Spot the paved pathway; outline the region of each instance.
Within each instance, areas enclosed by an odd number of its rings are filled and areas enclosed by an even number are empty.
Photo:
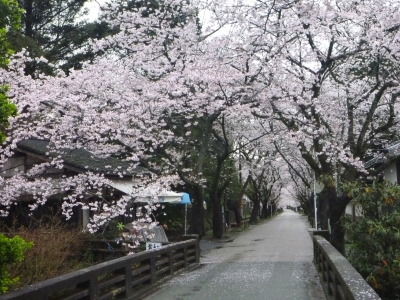
[[[248,231],[236,237],[232,242],[216,243],[201,241],[201,265],[199,269],[181,274],[165,284],[157,291],[144,299],[171,300],[234,300],[239,299],[256,300],[260,299],[267,300],[318,300],[325,299],[316,271],[312,262],[312,244],[305,218],[296,213],[286,209],[282,214],[264,224],[255,226]]]

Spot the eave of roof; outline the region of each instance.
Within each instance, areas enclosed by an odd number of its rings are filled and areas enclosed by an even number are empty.
[[[65,167],[74,171],[79,172],[91,171],[95,173],[102,173],[108,176],[116,176],[131,177],[144,171],[146,169],[140,168],[136,168],[133,172],[129,170],[129,163],[120,160],[112,157],[97,157],[85,149],[80,148],[78,149],[68,149],[60,150],[59,154],[63,160]],[[50,150],[49,145],[49,141],[34,139],[28,139],[18,143],[17,151],[29,154],[33,154],[39,158],[43,159],[45,161],[49,161],[50,159],[48,154]]]
[[[375,165],[381,165],[391,161],[399,156],[400,156],[400,141],[398,141],[391,145],[383,149],[387,151],[387,153],[382,153],[378,156],[364,163],[364,168],[369,168]]]

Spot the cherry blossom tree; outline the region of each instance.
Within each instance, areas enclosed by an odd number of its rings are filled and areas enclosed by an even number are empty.
[[[159,11],[150,16],[144,17],[141,10],[120,13],[117,18],[109,20],[110,26],[119,26],[121,32],[92,44],[95,49],[104,50],[104,56],[100,57],[92,64],[85,65],[83,70],[73,71],[66,77],[61,71],[55,78],[38,73],[33,80],[23,74],[23,66],[29,59],[22,53],[12,61],[8,70],[2,70],[1,79],[10,86],[9,96],[19,108],[18,116],[10,119],[7,143],[1,148],[1,158],[3,162],[13,155],[13,151],[22,140],[31,139],[47,140],[49,144],[47,153],[48,161],[37,165],[26,174],[18,174],[6,180],[2,179],[1,212],[4,216],[23,194],[33,194],[35,201],[30,208],[45,204],[49,197],[60,191],[65,191],[62,208],[65,216],[70,217],[73,207],[78,206],[92,210],[95,214],[89,225],[90,231],[95,231],[110,219],[123,213],[132,196],[148,195],[150,188],[154,194],[173,183],[179,182],[177,177],[162,171],[162,166],[155,166],[159,170],[151,170],[151,164],[145,172],[138,172],[138,165],[149,158],[156,148],[170,140],[173,136],[160,116],[181,111],[185,104],[183,100],[171,99],[171,94],[179,94],[179,81],[183,78],[180,74],[191,46],[195,45],[198,39],[196,22],[190,19],[193,15],[194,8],[183,1],[169,1],[171,5],[179,5],[180,10],[186,13],[187,19],[184,23],[171,26],[169,17],[173,11]],[[119,159],[125,168],[111,170],[120,177],[135,173],[133,193],[112,201],[104,198],[102,191],[111,184],[102,172],[88,172],[68,177],[61,175],[56,186],[50,183],[51,179],[44,176],[50,168],[63,168],[62,156],[76,149],[84,149],[98,157],[113,157]],[[87,203],[83,200],[89,195],[95,196],[97,200]],[[150,222],[148,214],[145,219]]]
[[[186,113],[188,122],[185,126],[191,133],[188,137],[186,133],[183,142],[176,139],[181,145],[168,150],[166,154],[170,163],[185,183],[185,187],[192,191],[193,199],[191,225],[192,232],[202,235],[204,222],[203,200],[208,197],[213,209],[213,235],[218,238],[223,235],[222,196],[227,187],[232,183],[230,176],[237,176],[233,174],[221,174],[227,167],[235,152],[235,131],[241,129],[236,125],[235,110],[244,103],[241,96],[245,77],[241,70],[234,69],[229,63],[237,58],[234,52],[230,51],[225,38],[216,38],[211,40],[203,40],[200,51],[194,56],[191,64],[185,68],[185,83],[190,89],[184,93],[180,95],[195,101]],[[212,174],[208,177],[205,171],[209,170],[207,163],[212,165]],[[195,117],[190,121],[192,113]],[[229,52],[231,57],[226,58]]]
[[[36,81],[23,75],[24,52],[10,66],[10,71],[1,70],[0,78],[10,85],[9,95],[19,108],[19,115],[10,120],[9,138],[1,153],[2,162],[11,156],[19,141],[29,138],[49,140],[49,161],[37,167],[28,175],[19,175],[2,182],[4,214],[26,188],[39,190],[36,203],[44,203],[52,191],[43,187],[49,183],[38,175],[50,167],[61,167],[62,159],[56,154],[82,147],[97,156],[118,158],[129,166],[123,170],[113,170],[121,176],[134,173],[140,166],[145,166],[146,171],[136,175],[135,194],[152,185],[162,188],[175,184],[184,183],[195,191],[193,207],[199,208],[198,223],[194,224],[195,231],[201,231],[205,156],[212,141],[225,140],[221,145],[233,146],[242,141],[252,141],[253,164],[269,151],[277,151],[276,142],[283,137],[294,158],[299,156],[326,186],[321,196],[326,200],[332,233],[331,241],[338,249],[343,250],[343,229],[339,220],[349,200],[336,189],[333,179],[353,180],[365,171],[362,162],[374,144],[383,143],[398,136],[399,58],[399,2],[392,0],[383,2],[331,0],[323,1],[230,1],[224,2],[167,0],[159,8],[139,5],[130,10],[121,10],[121,3],[110,2],[102,19],[112,28],[118,28],[115,34],[94,42],[91,49],[104,55],[65,76],[62,72],[53,77],[36,74]],[[61,179],[60,186],[71,192],[65,200],[65,214],[75,205],[85,206],[80,197],[89,190],[101,199],[101,189],[109,183],[102,173],[97,172]],[[92,222],[93,230],[111,215],[120,214],[130,198],[128,194],[114,203],[107,203],[105,198],[90,208],[100,212]],[[203,134],[193,157],[197,163],[183,167],[189,151],[187,141],[195,142],[195,129]],[[257,129],[246,131],[243,126],[232,126],[224,132],[223,122],[235,123],[239,119],[260,121]],[[207,24],[199,24],[198,12],[206,8],[210,16]],[[234,154],[225,155],[223,148],[213,157],[222,164]],[[299,167],[282,158],[294,173]],[[214,192],[225,185],[219,179]],[[203,121],[201,130],[197,123]]]
[[[339,174],[340,180],[354,180],[363,170],[362,161],[375,143],[384,143],[397,136],[398,129],[399,65],[399,3],[395,1],[378,2],[374,1],[335,1],[259,1],[245,5],[240,2],[227,6],[224,16],[230,19],[236,19],[235,28],[238,36],[243,36],[240,50],[253,59],[253,66],[249,72],[254,76],[253,87],[260,92],[253,99],[255,108],[253,114],[267,119],[273,117],[281,122],[287,129],[287,141],[297,146],[300,154],[320,180],[324,181],[325,187],[322,197],[326,199],[329,210],[330,225],[332,229],[331,242],[343,252],[343,229],[339,220],[349,199],[336,191],[333,178],[334,173]]]
[[[54,195],[63,191],[63,214],[69,219],[75,206],[93,211],[94,215],[89,224],[90,231],[95,232],[112,218],[125,213],[125,209],[132,197],[152,194],[156,196],[157,192],[170,186],[184,183],[195,192],[193,196],[193,207],[202,207],[204,177],[202,173],[205,152],[211,140],[203,137],[197,156],[198,164],[187,170],[178,165],[188,153],[181,149],[196,125],[191,123],[201,119],[204,133],[216,141],[221,138],[227,140],[222,125],[225,114],[236,105],[242,105],[243,83],[245,79],[242,69],[232,67],[230,62],[235,61],[238,66],[242,58],[228,46],[229,39],[223,38],[210,39],[210,34],[201,35],[196,17],[197,3],[177,0],[163,1],[162,7],[149,13],[149,7],[138,7],[132,10],[120,10],[121,2],[110,2],[102,19],[112,28],[119,28],[115,34],[94,42],[91,47],[95,51],[104,54],[92,63],[85,64],[81,70],[70,70],[67,77],[61,71],[55,76],[47,76],[38,72],[32,78],[24,75],[24,65],[32,61],[39,63],[43,58],[31,59],[22,51],[12,62],[8,71],[2,71],[1,78],[10,85],[9,95],[19,108],[19,115],[10,120],[9,137],[1,152],[1,158],[3,162],[13,155],[13,151],[22,140],[35,139],[48,141],[47,162],[35,165],[27,174],[18,174],[6,180],[2,179],[2,214],[6,215],[11,207],[24,195],[33,194],[32,210],[45,203]],[[133,190],[131,194],[112,200],[104,196],[104,191],[113,184],[106,178],[104,170],[91,170],[72,176],[59,176],[56,184],[52,184],[52,178],[46,177],[50,169],[63,169],[64,157],[77,149],[83,149],[98,157],[112,157],[121,161],[120,168],[113,166],[110,172],[122,178],[133,177]],[[217,191],[225,186],[219,182],[220,172],[216,172],[213,191]],[[179,135],[172,127],[177,116],[182,120]],[[150,214],[154,206],[150,203],[142,221],[151,222]],[[229,155],[223,150],[220,159],[220,168]],[[192,218],[201,226],[201,214],[199,220]],[[88,202],[88,196],[97,199]],[[215,195],[215,203],[221,200]]]

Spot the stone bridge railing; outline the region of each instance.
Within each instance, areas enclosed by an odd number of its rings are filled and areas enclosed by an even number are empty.
[[[338,251],[323,237],[315,234],[313,238],[314,248],[314,262],[319,273],[324,290],[327,295],[328,299],[347,300],[376,300],[381,299],[377,294],[339,251]]]

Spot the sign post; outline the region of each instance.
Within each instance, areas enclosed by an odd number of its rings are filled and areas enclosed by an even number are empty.
[[[184,235],[186,235],[187,231],[187,204],[191,204],[190,198],[189,194],[185,193],[183,193],[181,202],[179,203],[185,205],[185,213],[184,230]]]

